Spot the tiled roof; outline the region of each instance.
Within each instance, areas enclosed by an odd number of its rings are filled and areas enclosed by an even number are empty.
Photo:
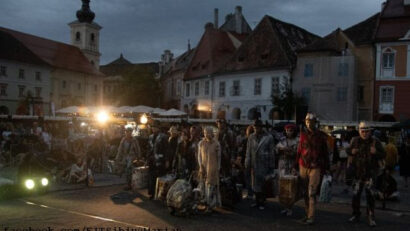
[[[0,30],[0,59],[17,61],[19,62],[28,63],[36,65],[42,65],[49,66],[49,64],[43,61],[43,60],[38,57],[22,43],[10,34]]]
[[[304,47],[320,37],[292,24],[286,23],[269,16],[265,16],[256,27],[253,31],[246,39],[235,54],[226,65],[224,69],[225,72],[234,71],[241,71],[257,69],[276,68],[289,68],[295,65],[296,61],[296,50]]]
[[[5,28],[0,27],[0,31],[3,32],[2,35],[6,34],[10,35],[20,43],[18,44],[10,39],[5,40],[11,44],[2,44],[6,46],[21,45],[26,48],[19,50],[23,53],[17,53],[9,57],[5,57],[6,59],[10,58],[13,59],[24,60],[27,53],[29,51],[41,61],[55,68],[58,68],[95,75],[102,75],[89,61],[84,55],[79,48],[74,46],[39,37]]]
[[[381,42],[395,41],[400,39],[404,37],[408,33],[410,29],[410,6],[404,6],[403,0],[388,0],[385,6],[381,13],[378,27],[375,38],[376,41]]]
[[[121,75],[128,71],[137,66],[140,66],[152,69],[153,73],[158,73],[159,67],[158,63],[154,62],[144,63],[136,63],[134,64],[129,61],[122,56],[122,53],[119,58],[113,61],[108,64],[100,66],[100,71],[103,73],[107,76],[116,76]]]
[[[312,43],[303,48],[297,50],[298,53],[324,51],[339,52],[340,50],[338,47],[336,35],[338,33],[339,29],[335,31],[334,31],[328,35],[323,38],[319,38],[317,39]]]
[[[195,53],[195,48],[194,48],[185,52],[170,62],[165,68],[165,74],[171,74],[178,71],[186,71]]]
[[[220,70],[232,56],[240,45],[242,41],[246,36],[245,34],[238,35],[238,34],[232,32],[228,32],[218,29],[212,28],[214,26],[208,25],[195,51],[194,55],[185,75],[186,79],[194,78],[208,75],[213,74]]]
[[[375,35],[380,14],[378,13],[377,13],[361,22],[358,23],[344,30],[344,32],[352,42],[356,45],[361,45],[368,44],[372,43]]]

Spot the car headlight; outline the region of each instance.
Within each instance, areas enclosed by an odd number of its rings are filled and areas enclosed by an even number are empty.
[[[47,178],[43,178],[41,179],[41,183],[43,186],[47,186],[49,183],[48,179]]]
[[[25,181],[25,184],[26,188],[30,190],[34,188],[35,186],[35,182],[31,179],[29,179]]]

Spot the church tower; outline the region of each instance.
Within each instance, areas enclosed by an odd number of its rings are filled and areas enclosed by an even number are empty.
[[[79,48],[92,64],[97,69],[99,69],[100,57],[101,55],[99,51],[99,32],[102,27],[93,21],[95,17],[95,13],[91,11],[89,6],[90,0],[82,0],[82,8],[77,11],[76,15],[78,20],[72,22],[68,24],[71,29],[71,44]]]

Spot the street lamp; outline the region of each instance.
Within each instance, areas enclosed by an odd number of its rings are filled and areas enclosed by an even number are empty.
[[[101,124],[105,124],[109,119],[109,118],[108,114],[104,111],[100,111],[97,115],[96,117],[97,121]]]

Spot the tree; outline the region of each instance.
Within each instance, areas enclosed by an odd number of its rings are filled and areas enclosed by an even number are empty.
[[[140,65],[136,65],[124,71],[122,75],[123,79],[120,84],[119,91],[116,95],[120,98],[120,104],[125,105],[143,105],[150,106],[154,107],[158,105],[160,94],[159,96],[160,90],[158,82],[155,79],[155,74],[152,68],[150,67]]]
[[[274,105],[275,109],[277,109],[283,114],[286,119],[291,119],[294,115],[296,111],[296,108],[300,107],[306,104],[305,99],[302,97],[295,94],[289,86],[289,84],[281,84],[280,88],[280,92],[282,92],[278,95],[272,95],[272,104]]]

